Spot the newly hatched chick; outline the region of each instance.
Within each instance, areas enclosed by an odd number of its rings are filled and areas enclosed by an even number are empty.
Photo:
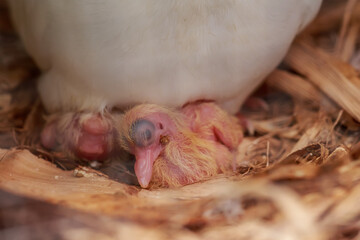
[[[199,100],[213,100],[230,113],[235,113],[246,98],[279,63],[284,56],[296,34],[312,20],[320,6],[322,0],[144,0],[140,1],[128,0],[76,0],[72,1],[50,0],[43,1],[19,0],[8,0],[14,23],[28,51],[43,72],[37,85],[44,105],[49,114],[57,114],[50,119],[42,134],[42,144],[50,149],[59,146],[66,151],[73,152],[78,158],[90,160],[103,160],[111,154],[117,134],[111,116],[103,113],[114,107],[125,108],[141,103],[152,103],[166,106],[179,107],[187,103]]]
[[[136,160],[135,165],[135,171],[138,181],[143,188],[164,186],[173,187],[185,185],[211,177],[218,173],[232,171],[234,164],[236,149],[242,139],[242,130],[237,118],[227,113],[212,102],[198,103],[189,104],[178,111],[151,104],[144,104],[137,106],[126,112],[121,122],[119,131],[123,134],[121,138],[122,146],[135,155]]]

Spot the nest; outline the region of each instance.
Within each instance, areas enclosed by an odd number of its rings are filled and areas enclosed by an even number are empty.
[[[34,80],[40,74],[25,52],[9,21],[6,5],[0,0],[0,201],[0,239],[9,239],[211,239],[360,239],[360,139],[360,50],[359,46],[360,6],[356,0],[343,1],[327,1],[316,20],[294,42],[282,65],[271,74],[255,94],[260,100],[251,107],[243,108],[241,114],[249,120],[251,126],[238,150],[236,173],[231,176],[220,175],[212,179],[175,189],[160,189],[146,190],[119,180],[126,176],[133,179],[133,174],[125,166],[111,166],[107,169],[122,173],[114,178],[107,170],[99,171],[82,166],[73,167],[68,159],[60,153],[47,151],[39,145],[39,133],[43,124],[43,110],[36,91]]]

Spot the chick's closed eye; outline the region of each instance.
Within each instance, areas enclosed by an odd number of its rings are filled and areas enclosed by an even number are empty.
[[[139,147],[146,147],[154,143],[155,139],[155,127],[153,123],[145,119],[137,119],[132,125],[130,130],[130,134],[131,138],[136,146]]]

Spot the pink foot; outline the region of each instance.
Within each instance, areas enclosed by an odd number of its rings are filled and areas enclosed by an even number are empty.
[[[269,105],[263,99],[256,97],[250,97],[244,102],[244,106],[250,109],[255,110],[262,110],[269,111]]]
[[[115,135],[115,131],[110,117],[94,113],[70,113],[59,116],[52,116],[43,130],[41,134],[41,142],[44,147],[50,149],[63,151],[68,153],[81,160],[90,161],[104,161],[110,155],[113,150]]]
[[[237,113],[236,116],[239,120],[239,122],[243,129],[247,131],[249,135],[253,136],[255,133],[255,128],[252,122],[242,114],[241,113]]]

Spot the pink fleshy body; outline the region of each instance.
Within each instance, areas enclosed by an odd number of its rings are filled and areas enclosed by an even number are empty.
[[[122,145],[135,155],[136,160],[135,167],[135,172],[141,187],[146,188],[150,186],[170,186],[168,187],[180,186],[203,180],[213,176],[221,172],[231,171],[236,150],[242,139],[242,129],[236,118],[228,114],[213,103],[196,103],[187,105],[178,112],[173,111],[150,104],[139,105],[125,114],[120,131],[124,133]],[[147,121],[149,125],[154,126],[151,131],[151,143],[145,146],[137,144],[132,134],[134,123],[140,119],[143,121]]]

